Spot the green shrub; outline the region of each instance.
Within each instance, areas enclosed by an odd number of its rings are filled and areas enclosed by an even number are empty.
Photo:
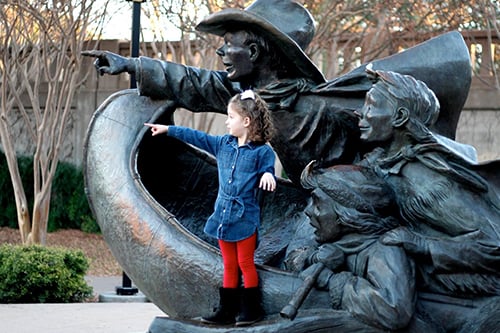
[[[68,163],[60,162],[57,169],[52,186],[51,206],[49,215],[48,228],[49,233],[61,229],[78,229],[86,232],[95,233],[101,232],[93,216],[84,190],[84,182],[82,170]]]
[[[47,231],[50,232],[62,229],[76,229],[91,233],[99,233],[100,229],[93,216],[84,189],[84,183],[82,170],[68,163],[63,162],[59,162],[52,185],[51,202]],[[18,228],[17,221],[17,215],[13,189],[5,156],[2,152],[0,155],[0,208],[0,227],[5,226],[13,228]],[[18,157],[19,167],[24,189],[28,199],[29,211],[32,212],[33,194],[33,159],[30,157]]]
[[[82,251],[51,247],[45,247],[36,245],[26,246],[5,245],[0,245],[0,303],[57,303],[80,302],[86,301],[92,296],[93,290],[87,283],[84,278],[89,266],[88,260]]]

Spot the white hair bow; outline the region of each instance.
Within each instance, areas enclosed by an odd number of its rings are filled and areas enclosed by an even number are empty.
[[[244,91],[240,94],[241,96],[241,100],[250,99],[255,100],[255,95],[254,91],[249,89]]]

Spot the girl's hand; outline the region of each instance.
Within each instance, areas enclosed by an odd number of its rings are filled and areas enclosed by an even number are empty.
[[[267,172],[263,174],[260,180],[259,187],[260,188],[267,191],[274,191],[276,187],[276,182],[275,178],[271,173]]]
[[[167,133],[168,131],[168,126],[166,125],[154,124],[148,123],[144,123],[144,125],[149,127],[151,128],[152,136],[159,135],[157,134]]]

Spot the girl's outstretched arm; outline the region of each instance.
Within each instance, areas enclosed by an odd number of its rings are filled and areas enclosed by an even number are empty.
[[[144,123],[144,125],[149,127],[151,128],[152,136],[159,135],[157,134],[167,133],[168,131],[168,126],[166,125],[154,124],[148,123]]]

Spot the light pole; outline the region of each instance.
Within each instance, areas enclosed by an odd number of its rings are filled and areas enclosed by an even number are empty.
[[[125,0],[133,3],[132,27],[131,44],[131,57],[138,57],[139,55],[140,28],[141,8],[141,3],[146,2],[146,0]],[[130,78],[130,88],[136,88],[135,74],[132,74]]]
[[[140,26],[141,4],[147,0],[125,0],[129,2],[133,2],[132,26],[131,47],[131,57],[139,57]],[[116,287],[116,293],[119,295],[134,295],[138,293],[138,289],[132,286],[132,282],[125,272],[122,272],[122,287]],[[136,88],[135,74],[131,74],[130,79],[130,88]]]

